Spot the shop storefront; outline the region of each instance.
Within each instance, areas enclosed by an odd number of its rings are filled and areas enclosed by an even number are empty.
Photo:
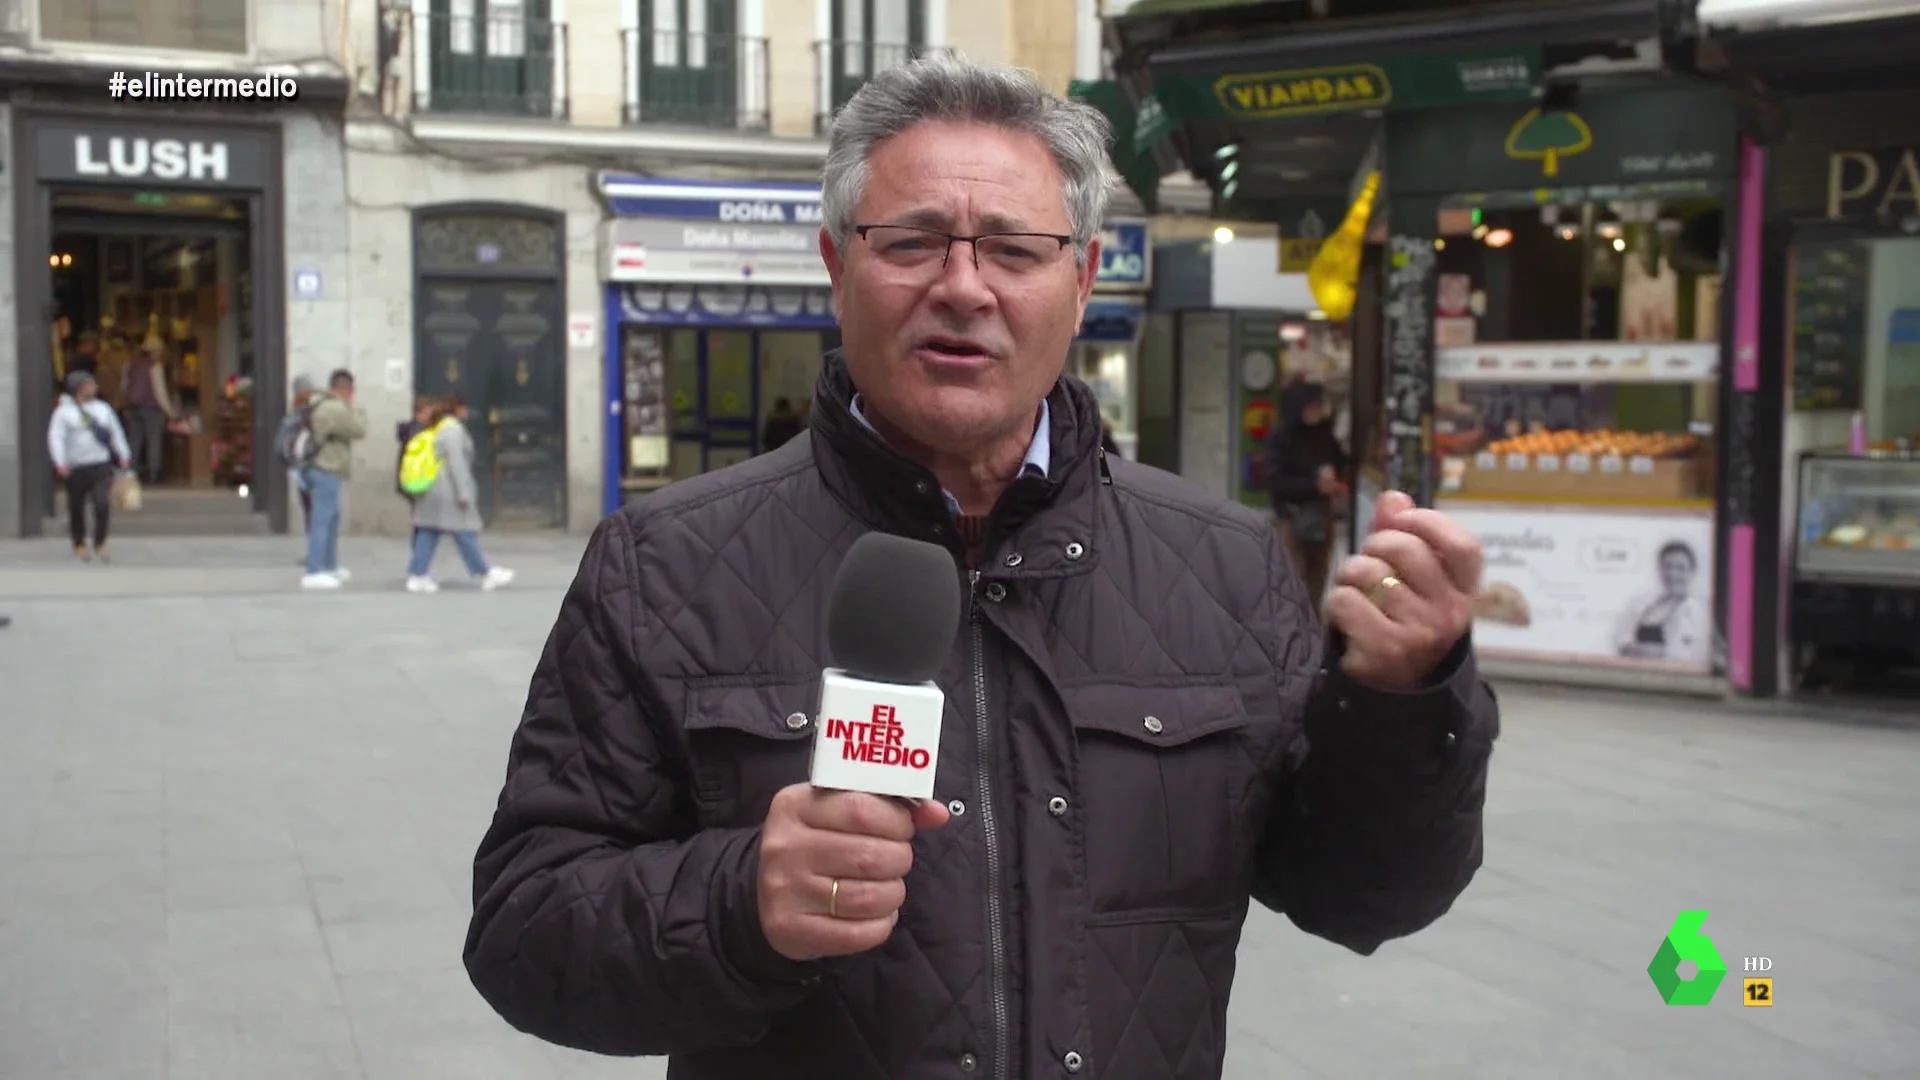
[[[340,152],[337,133],[328,142],[316,124],[287,122],[272,114],[229,120],[210,113],[182,121],[153,115],[16,106],[10,110],[14,256],[10,269],[17,345],[0,384],[17,388],[17,446],[0,447],[0,458],[15,457],[18,466],[0,477],[6,534],[38,535],[51,531],[57,496],[44,431],[64,376],[82,368],[96,372],[105,400],[128,406],[127,371],[141,351],[157,350],[159,376],[175,410],[175,421],[155,431],[161,455],[147,459],[150,503],[204,502],[241,532],[286,527],[286,470],[271,466],[271,434],[282,413],[287,381],[288,293],[303,283],[289,273],[285,161],[307,162],[301,185],[339,184]],[[126,522],[129,527],[164,527],[166,512]],[[301,247],[301,262],[317,268],[317,252]]]
[[[1443,509],[1481,538],[1488,562],[1474,637],[1486,659],[1544,677],[1713,687],[1724,671],[1716,500],[1721,424],[1723,234],[1734,202],[1738,161],[1735,117],[1725,98],[1711,88],[1654,82],[1602,92],[1560,89],[1539,104],[1491,105],[1391,115],[1386,138],[1390,230],[1382,287],[1386,389],[1381,441],[1367,448],[1372,477]]]
[[[1091,387],[1122,456],[1138,459],[1138,379],[1139,347],[1147,310],[1147,296],[1152,286],[1152,241],[1149,221],[1112,221],[1103,228],[1101,258],[1092,295],[1066,369]]]
[[[1723,503],[1729,558],[1729,683],[1751,694],[1920,691],[1920,491],[1920,467],[1911,450],[1920,439],[1920,80],[1920,16],[1873,0],[1774,0],[1762,9],[1738,0],[1701,0],[1702,49],[1727,81],[1768,88],[1743,106],[1742,183]]]
[[[1790,103],[1790,135],[1769,150],[1768,288],[1780,297],[1788,330],[1767,341],[1764,360],[1777,376],[1776,391],[1786,407],[1780,434],[1781,535],[1786,689],[1920,693],[1920,453],[1920,231],[1920,92],[1910,90],[1804,98]]]
[[[609,512],[646,491],[749,458],[770,448],[810,401],[822,353],[839,345],[828,276],[818,251],[822,196],[817,186],[771,183],[674,181],[608,174],[601,177],[600,188],[613,214],[602,236],[608,385],[605,507]]]

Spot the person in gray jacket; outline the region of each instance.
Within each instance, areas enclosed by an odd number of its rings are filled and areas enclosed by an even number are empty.
[[[83,561],[106,560],[113,479],[117,468],[126,468],[132,456],[126,436],[114,409],[99,398],[99,387],[93,374],[85,369],[71,372],[65,381],[66,390],[52,414],[47,437],[51,461],[56,474],[65,484],[68,504],[70,537],[76,557]],[[85,511],[90,504],[94,512],[90,548]]]
[[[431,593],[439,589],[429,572],[442,536],[450,533],[470,575],[488,592],[511,582],[514,571],[490,564],[478,545],[478,534],[483,524],[477,505],[477,487],[473,469],[476,446],[465,424],[470,409],[457,394],[445,398],[432,425],[440,467],[432,487],[415,501],[413,510],[414,538],[406,585],[408,592]]]

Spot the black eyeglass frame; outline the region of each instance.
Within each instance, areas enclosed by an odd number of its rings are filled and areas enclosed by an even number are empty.
[[[1065,251],[1075,240],[1071,235],[1036,232],[995,232],[970,236],[951,233],[919,226],[883,223],[856,224],[852,231],[864,241],[868,241],[868,232],[874,229],[901,229],[920,233],[929,237],[944,238],[947,242],[940,266],[944,270],[950,263],[952,246],[959,241],[968,242],[973,254],[975,270],[981,269],[978,242],[987,239],[1008,238],[1048,239],[1057,242],[1060,251]]]

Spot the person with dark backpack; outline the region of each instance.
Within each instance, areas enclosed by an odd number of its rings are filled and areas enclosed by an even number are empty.
[[[293,455],[301,451],[296,446],[299,432],[304,429],[311,433],[309,412],[315,395],[312,379],[305,375],[298,375],[292,381],[292,400],[290,409],[283,417],[277,430],[274,446],[276,459],[288,470],[291,489],[298,493],[302,516],[302,534],[306,532],[312,514],[311,497],[303,476],[303,465],[295,462]]]

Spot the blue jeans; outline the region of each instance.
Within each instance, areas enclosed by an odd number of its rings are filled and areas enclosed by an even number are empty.
[[[311,503],[308,519],[308,548],[306,569],[308,574],[330,573],[338,569],[338,539],[341,520],[341,493],[343,481],[339,475],[309,465],[302,474]]]
[[[470,531],[451,531],[425,527],[416,529],[408,569],[409,576],[420,577],[427,575],[437,551],[442,535],[451,535],[469,574],[479,578],[488,573],[490,567],[479,546],[476,532]]]

